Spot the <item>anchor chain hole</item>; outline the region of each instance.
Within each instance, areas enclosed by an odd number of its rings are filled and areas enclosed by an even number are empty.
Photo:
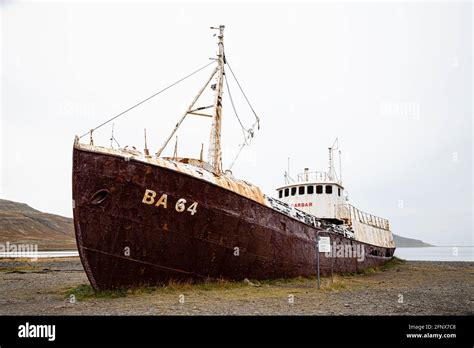
[[[102,189],[100,190],[99,190],[93,194],[90,200],[91,204],[96,205],[100,204],[105,201],[108,197],[110,192],[106,189]]]

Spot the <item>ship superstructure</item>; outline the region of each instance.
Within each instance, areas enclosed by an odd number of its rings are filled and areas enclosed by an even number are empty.
[[[310,171],[309,168],[305,168],[303,173],[298,174],[295,181],[287,171],[285,174],[285,185],[276,189],[278,199],[290,206],[330,223],[343,226],[353,231],[356,240],[372,244],[392,248],[396,247],[390,229],[390,225],[388,220],[362,211],[349,203],[348,195],[343,186],[340,170],[338,175],[334,165],[334,151],[338,149],[338,140],[337,138],[332,147],[329,148],[329,167],[328,171]]]

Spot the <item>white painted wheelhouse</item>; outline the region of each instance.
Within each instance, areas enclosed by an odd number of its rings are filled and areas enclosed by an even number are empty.
[[[277,195],[278,199],[287,204],[298,209],[320,218],[331,219],[337,219],[337,207],[346,203],[346,197],[342,183],[335,178],[331,173],[325,172],[310,172],[307,167],[304,172],[298,175],[296,181],[291,182],[288,175],[286,175],[286,185],[277,188]]]
[[[343,225],[352,230],[355,235],[355,239],[370,244],[391,248],[395,247],[393,237],[388,220],[362,211],[358,209],[349,203],[347,193],[345,192],[341,177],[340,150],[339,153],[339,176],[334,168],[333,159],[333,151],[339,148],[337,138],[332,147],[329,148],[329,168],[328,172],[323,172],[319,171],[311,172],[306,167],[303,173],[297,175],[296,181],[291,177],[288,170],[285,174],[285,185],[277,188],[277,196],[279,200],[293,208],[300,210],[317,218],[328,220],[332,223],[338,225]]]

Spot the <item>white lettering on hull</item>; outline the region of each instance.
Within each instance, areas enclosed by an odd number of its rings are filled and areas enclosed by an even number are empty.
[[[158,200],[156,200],[157,192],[146,188],[142,201],[142,203],[149,205],[153,205],[158,208],[162,207],[167,210],[168,207],[168,194],[163,193]],[[198,203],[194,202],[187,207],[186,206],[187,201],[183,198],[179,198],[176,202],[175,206],[175,210],[180,213],[186,211],[190,213],[190,215],[194,215],[197,211]]]

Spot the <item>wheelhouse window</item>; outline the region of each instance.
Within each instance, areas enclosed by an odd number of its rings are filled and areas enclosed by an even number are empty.
[[[341,190],[342,189],[338,188],[338,196],[341,196]]]
[[[289,188],[285,188],[284,192],[284,196],[287,197],[289,196]]]
[[[323,186],[321,185],[317,185],[316,188],[316,193],[318,194],[322,194],[323,192]]]
[[[325,193],[328,194],[332,194],[332,185],[326,185],[325,188]]]
[[[314,194],[314,186],[307,186],[307,194]]]
[[[305,193],[305,186],[300,186],[298,189],[298,194],[300,195],[304,195]]]
[[[292,187],[291,190],[291,196],[295,196],[296,194],[297,187],[296,189],[296,187]]]
[[[279,190],[279,198],[282,198],[283,196],[283,190]]]

